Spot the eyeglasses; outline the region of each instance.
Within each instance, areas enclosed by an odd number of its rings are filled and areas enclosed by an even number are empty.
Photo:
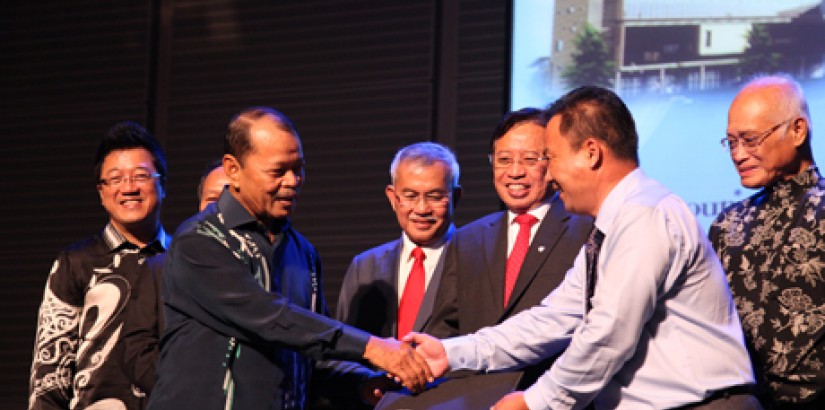
[[[728,150],[732,151],[740,145],[747,151],[752,151],[760,145],[773,133],[782,126],[790,122],[794,118],[790,118],[779,123],[759,134],[753,135],[728,136],[720,140],[722,147]]]
[[[517,162],[521,165],[527,168],[532,168],[537,166],[540,162],[548,160],[548,157],[539,155],[534,153],[532,154],[529,153],[517,159],[514,155],[507,153],[504,153],[495,155],[492,154],[488,155],[491,164],[495,168],[508,168]]]
[[[412,208],[416,206],[423,197],[425,204],[434,207],[444,206],[448,203],[450,196],[450,192],[438,191],[434,191],[428,192],[423,195],[417,192],[409,191],[404,191],[400,196],[397,192],[395,194],[399,202],[406,207]]]
[[[132,176],[115,175],[108,178],[100,178],[99,183],[109,187],[117,187],[128,181],[130,181],[137,185],[145,185],[148,183],[161,176],[159,173],[154,173],[138,172],[131,175]]]

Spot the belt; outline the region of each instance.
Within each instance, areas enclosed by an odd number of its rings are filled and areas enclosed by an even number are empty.
[[[720,399],[726,399],[732,396],[738,395],[755,394],[755,386],[750,384],[740,385],[732,386],[715,391],[710,395],[701,401],[673,408],[670,410],[684,410],[696,408]]]

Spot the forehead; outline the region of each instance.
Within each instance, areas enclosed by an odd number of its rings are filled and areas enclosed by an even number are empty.
[[[548,150],[557,150],[564,146],[568,146],[569,144],[566,140],[566,138],[562,137],[560,128],[561,124],[561,116],[557,115],[557,116],[552,117],[547,126],[545,134],[545,138]]]
[[[769,89],[761,88],[763,89],[754,89],[744,90],[737,95],[731,105],[728,114],[728,128],[734,130],[749,130],[767,124],[772,123],[778,115],[780,110],[778,106],[779,102],[776,98],[773,98],[773,92]]]
[[[396,187],[400,189],[409,188],[414,189],[418,188],[433,189],[446,189],[449,170],[447,165],[440,161],[435,161],[428,165],[409,160],[405,160],[398,165],[396,181],[395,182]]]
[[[544,127],[531,122],[523,122],[514,126],[499,139],[494,142],[494,151],[514,150],[533,151],[539,152],[543,150],[545,146],[544,135]]]
[[[151,153],[144,148],[131,148],[127,149],[122,149],[114,150],[105,156],[100,171],[104,173],[116,170],[126,170],[141,167],[154,171],[153,157]]]
[[[255,121],[251,126],[249,132],[250,143],[251,147],[250,156],[256,156],[258,160],[270,162],[288,161],[302,158],[302,148],[299,139],[291,133],[283,129],[277,121],[270,116],[265,116]]]

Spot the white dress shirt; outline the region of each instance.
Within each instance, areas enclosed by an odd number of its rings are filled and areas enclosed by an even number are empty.
[[[553,196],[535,208],[527,212],[536,218],[538,221],[531,226],[530,240],[529,243],[531,243],[543,220],[550,209],[551,203],[555,196]],[[515,219],[518,214],[508,210],[508,231],[507,252],[508,258],[512,251],[520,229],[520,225],[515,223]]]
[[[605,234],[598,262],[598,277],[590,311],[585,315],[586,270],[584,252],[580,252],[562,284],[537,306],[521,313],[495,327],[483,329],[474,334],[443,341],[451,367],[492,370],[510,369],[533,363],[564,350],[550,370],[524,393],[529,409],[581,409],[593,400],[598,409],[663,409],[701,401],[717,390],[736,385],[751,384],[754,380],[739,321],[721,265],[692,213],[683,201],[637,168],[615,186],[601,206],[594,224]]]

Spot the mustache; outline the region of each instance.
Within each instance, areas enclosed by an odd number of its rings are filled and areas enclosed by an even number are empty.
[[[410,218],[413,220],[417,222],[437,222],[437,218],[436,218],[433,216],[427,216],[425,217],[418,217]]]

